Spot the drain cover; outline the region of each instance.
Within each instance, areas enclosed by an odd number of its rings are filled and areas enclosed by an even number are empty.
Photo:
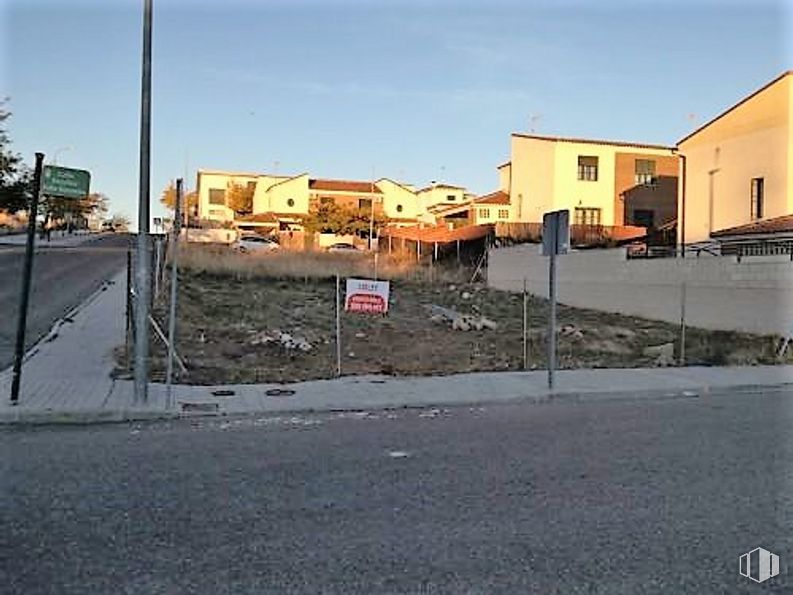
[[[291,389],[273,388],[274,389],[269,389],[264,392],[268,396],[290,396],[295,394],[295,390]]]

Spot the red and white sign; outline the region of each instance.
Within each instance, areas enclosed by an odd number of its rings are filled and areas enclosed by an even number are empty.
[[[390,284],[388,281],[378,281],[362,279],[356,279],[348,278],[346,282],[346,288],[345,311],[384,314],[388,312]]]

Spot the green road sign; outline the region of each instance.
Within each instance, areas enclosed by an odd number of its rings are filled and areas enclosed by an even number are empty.
[[[41,191],[42,195],[70,198],[82,198],[88,195],[90,183],[90,175],[89,171],[48,165],[43,168]]]

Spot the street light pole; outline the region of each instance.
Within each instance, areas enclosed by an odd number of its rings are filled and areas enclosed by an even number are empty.
[[[138,222],[135,313],[136,325],[134,352],[134,391],[135,401],[139,403],[148,401],[149,314],[150,296],[149,220],[150,216],[150,153],[151,119],[151,63],[152,41],[152,0],[144,0],[140,128],[139,163],[139,189]]]

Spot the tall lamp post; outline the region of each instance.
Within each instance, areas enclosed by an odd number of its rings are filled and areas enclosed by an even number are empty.
[[[139,403],[148,402],[149,313],[151,287],[149,271],[150,266],[149,247],[150,193],[150,150],[151,116],[151,63],[152,41],[152,0],[144,0],[141,91],[140,132],[139,157],[139,188],[136,286],[135,314],[136,326],[134,350],[134,400]]]

